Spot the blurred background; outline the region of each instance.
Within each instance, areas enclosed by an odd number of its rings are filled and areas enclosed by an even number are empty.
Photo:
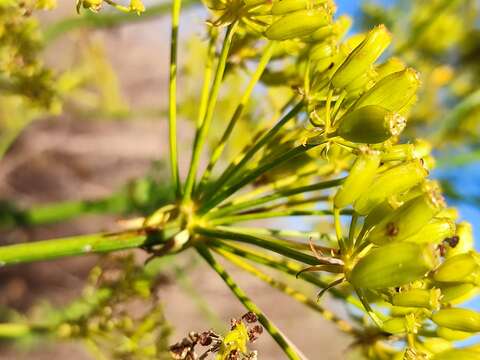
[[[100,214],[106,207],[126,216],[133,211],[148,212],[141,190],[152,183],[165,185],[156,194],[159,205],[169,200],[168,173],[164,161],[168,146],[166,117],[170,22],[168,2],[144,1],[148,11],[140,17],[107,12],[76,15],[74,1],[60,1],[56,10],[34,13],[39,23],[29,49],[44,61],[38,73],[42,89],[29,89],[27,83],[17,89],[20,94],[0,94],[0,217],[1,245],[117,229],[119,216]],[[393,53],[421,72],[423,86],[406,135],[426,138],[435,145],[436,167],[433,176],[441,181],[451,204],[458,207],[461,218],[472,223],[477,237],[480,232],[480,46],[479,2],[466,0],[404,1],[355,1],[337,0],[338,14],[350,14],[354,20],[353,33],[384,22],[394,35]],[[164,306],[167,321],[172,325],[171,343],[178,341],[190,331],[226,328],[231,318],[240,316],[245,312],[221,281],[203,263],[184,254],[162,273],[158,294]],[[36,307],[48,302],[53,307],[66,304],[80,294],[91,269],[98,260],[96,255],[0,269],[0,320],[8,311],[35,312]],[[351,343],[326,321],[246,274],[232,269],[232,274],[259,305],[310,359],[343,359]],[[194,74],[201,73],[201,66],[195,54],[205,51],[204,23],[208,15],[197,1],[186,1],[181,25],[179,98],[182,104],[196,103],[189,95],[201,86]],[[93,359],[84,347],[74,343],[43,343],[39,346],[33,342],[14,347],[0,344],[0,359]],[[191,113],[180,108],[180,153],[188,154],[192,138]],[[34,209],[53,202],[67,202],[73,219],[60,219],[53,213],[32,212],[26,217],[23,209]],[[259,350],[261,359],[283,359],[272,340],[264,334],[253,347]],[[91,213],[75,219],[75,203],[87,200],[92,202]],[[232,106],[226,94],[218,105],[227,111]],[[327,305],[342,314],[341,306],[327,298]],[[132,311],[141,311],[141,304],[131,304]],[[27,89],[35,101],[25,101]],[[184,172],[188,157],[180,157]],[[124,201],[124,189],[128,189],[128,201]],[[56,89],[49,97],[49,88]]]

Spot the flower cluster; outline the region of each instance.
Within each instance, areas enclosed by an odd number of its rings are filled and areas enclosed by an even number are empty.
[[[277,328],[248,297],[211,253],[215,253],[314,310],[351,336],[368,359],[479,359],[478,347],[455,348],[455,342],[480,332],[480,314],[459,304],[477,294],[480,277],[480,255],[474,250],[471,226],[459,220],[456,210],[447,207],[439,184],[427,177],[435,165],[429,141],[420,139],[408,140],[403,135],[420,86],[420,75],[398,58],[387,56],[392,36],[384,25],[377,25],[365,33],[346,36],[351,23],[348,17],[335,17],[335,4],[330,0],[205,0],[214,17],[206,23],[210,27],[202,91],[193,109],[197,114],[196,129],[188,173],[185,179],[180,177],[177,140],[177,49],[181,2],[173,0],[172,19],[169,94],[169,123],[170,163],[174,200],[142,217],[126,221],[122,232],[53,240],[37,243],[0,247],[0,261],[3,265],[94,252],[104,252],[138,247],[150,253],[153,258],[194,249],[224,281],[232,292],[272,336],[290,359],[301,358]],[[207,353],[217,352],[218,358],[249,357],[246,347],[248,328],[240,321],[224,339],[209,334],[184,339],[172,352],[179,358],[192,358],[197,344],[208,343]],[[351,312],[349,321],[340,318],[304,294],[255,267],[248,261],[292,275],[321,289],[318,299],[328,291],[349,306]],[[233,80],[231,75],[248,75],[249,81],[240,97],[237,84],[229,87],[234,106],[229,122],[218,105],[223,83]],[[286,94],[272,106],[276,122],[262,121],[255,107],[267,107],[261,100],[252,107],[248,106],[258,82],[264,85],[259,95]],[[97,12],[105,3],[126,11],[143,11],[142,3],[133,1],[125,8],[114,1],[78,1],[77,5]],[[205,171],[198,177],[203,150],[213,127],[225,130],[213,144]],[[310,232],[287,228],[297,216],[307,216],[318,221],[320,232]],[[287,217],[291,222],[279,221],[279,228],[273,229],[254,224],[251,228],[239,225],[248,221]],[[229,159],[224,152],[226,145],[235,141],[233,133],[244,140],[243,147]],[[247,121],[252,133],[238,132],[238,124]],[[153,191],[149,191],[146,202],[153,202]]]

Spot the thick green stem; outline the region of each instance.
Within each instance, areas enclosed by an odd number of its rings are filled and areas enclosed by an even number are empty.
[[[135,233],[120,233],[116,234],[100,233],[102,234],[85,235],[41,241],[10,245],[0,247],[0,266],[56,259],[64,257],[83,255],[94,253],[105,253],[122,250],[137,248],[148,244],[149,239],[146,235]]]
[[[297,105],[292,108],[283,118],[278,121],[276,125],[265,134],[246,152],[240,160],[233,165],[227,168],[217,181],[212,186],[203,198],[209,198],[224,186],[229,180],[233,179],[238,172],[243,169],[243,168],[252,157],[271,140],[273,139],[276,134],[280,131],[283,126],[297,115],[305,104],[301,100]]]
[[[216,252],[243,270],[244,270],[263,281],[267,283],[274,288],[293,298],[295,300],[303,304],[317,312],[327,320],[332,322],[342,331],[349,334],[354,334],[356,333],[353,327],[347,322],[314,301],[301,292],[294,289],[282,282],[273,278],[255,267],[244,261],[239,257],[218,248]]]
[[[200,190],[208,181],[214,167],[220,158],[222,154],[228,139],[230,136],[237,122],[243,114],[244,109],[248,102],[255,86],[263,73],[273,53],[276,42],[269,42],[264,50],[257,67],[251,78],[243,95],[233,114],[227,127],[219,142],[213,151],[208,165],[200,183],[199,188]]]
[[[276,326],[266,317],[258,306],[254,303],[251,300],[235,282],[226,271],[221,264],[217,262],[206,247],[199,245],[197,249],[199,253],[211,267],[223,280],[232,292],[245,307],[248,310],[255,313],[260,322],[272,337],[282,349],[289,359],[296,360],[301,360],[302,356],[298,355],[297,352]]]
[[[177,141],[177,100],[176,96],[177,82],[177,63],[178,41],[178,32],[181,7],[181,0],[173,0],[172,5],[172,13],[171,17],[172,21],[171,30],[170,65],[169,70],[169,147],[171,175],[176,192],[178,198],[181,194],[181,188],[179,175]]]
[[[320,182],[310,185],[287,189],[279,190],[273,194],[243,202],[221,208],[215,211],[210,212],[205,219],[216,218],[220,217],[226,214],[237,212],[241,210],[255,207],[262,204],[280,199],[286,197],[295,195],[319,190],[326,189],[338,186],[344,181],[344,177],[340,179],[337,179],[328,181]]]
[[[277,239],[266,236],[256,236],[245,233],[232,231],[225,227],[213,228],[196,227],[194,230],[197,234],[210,238],[217,238],[242,242],[257,246],[277,253],[309,265],[318,265],[318,260],[312,256],[296,250],[292,249],[287,246],[278,243]]]
[[[233,22],[227,29],[218,63],[207,106],[205,117],[201,123],[201,127],[197,129],[194,141],[191,162],[185,186],[184,197],[184,202],[188,203],[190,201],[194,186],[202,148],[206,140],[213,118],[215,108],[227,61],[229,52],[237,26],[237,22]]]

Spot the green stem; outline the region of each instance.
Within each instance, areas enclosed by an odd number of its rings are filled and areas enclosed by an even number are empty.
[[[348,242],[347,247],[350,249],[354,249],[355,245],[355,237],[356,227],[358,220],[359,217],[357,213],[354,213],[352,216],[349,229],[348,238]]]
[[[341,250],[341,253],[344,254],[346,253],[346,246],[345,241],[342,234],[342,230],[340,218],[340,209],[336,208],[335,207],[333,212],[334,216],[334,224],[337,241]]]
[[[257,199],[253,199],[248,201],[237,203],[233,205],[227,206],[214,211],[208,213],[205,218],[207,219],[216,218],[220,217],[226,214],[237,212],[240,210],[251,208],[269,202],[282,198],[304,193],[335,187],[340,185],[344,181],[344,177],[340,179],[337,179],[328,181],[320,182],[310,185],[287,189],[283,190],[279,190],[273,194],[264,196]]]
[[[306,272],[299,272],[304,269],[302,266],[295,262],[285,259],[274,258],[265,254],[253,251],[237,245],[232,245],[216,239],[208,239],[208,245],[215,248],[219,248],[241,257],[282,272],[303,280],[322,289],[326,288],[329,284],[317,276],[312,273]],[[355,297],[346,294],[335,288],[331,288],[329,291],[334,297],[345,300],[355,306],[359,309],[363,310],[363,305]]]
[[[282,245],[278,243],[277,239],[266,236],[256,236],[245,233],[232,231],[225,227],[215,228],[196,227],[194,230],[197,234],[207,237],[224,239],[247,243],[269,250],[304,263],[310,265],[317,265],[318,261],[315,257],[293,249],[287,246]]]
[[[300,198],[298,197],[286,198],[284,202],[278,202],[266,207],[262,207],[262,211],[272,211],[276,209],[278,210],[295,209],[305,205],[313,204],[317,204],[323,202],[328,202],[332,198],[327,195],[315,195],[317,196],[305,197]],[[254,210],[257,211],[257,209]]]
[[[336,101],[332,111],[333,125],[335,125],[337,120],[338,112],[339,114],[341,104],[342,104],[346,97],[347,93],[347,91],[343,90]]]
[[[213,119],[214,111],[223,77],[225,70],[229,52],[237,26],[236,21],[228,26],[225,36],[214,79],[210,93],[204,120],[202,121],[199,129],[197,129],[194,141],[191,162],[185,186],[184,197],[184,202],[188,203],[191,199],[192,194],[200,158],[202,148],[206,140],[209,129]]]
[[[299,171],[295,174],[282,178],[261,186],[257,187],[250,191],[237,195],[229,202],[224,206],[232,205],[252,199],[260,195],[268,192],[288,189],[292,185],[297,183],[301,180],[303,180],[309,177],[320,176],[326,176],[332,172],[333,168],[331,164],[326,164],[319,167],[318,164],[311,164],[311,166],[306,166],[306,168]]]
[[[230,136],[238,120],[240,119],[253,91],[255,86],[259,80],[269,62],[274,50],[276,42],[269,42],[264,50],[257,67],[251,78],[243,95],[233,114],[227,127],[215,149],[213,151],[208,165],[200,183],[199,188],[200,190],[208,181],[214,167],[220,158],[222,154],[228,139]]]
[[[172,12],[171,16],[172,20],[171,29],[170,64],[169,71],[169,147],[171,175],[177,196],[178,198],[181,194],[181,188],[179,176],[177,140],[177,99],[176,95],[177,83],[177,64],[178,42],[178,32],[181,7],[181,0],[173,0],[172,5]]]
[[[248,227],[228,227],[234,231],[242,231],[253,234],[258,235],[265,235],[274,237],[295,238],[308,239],[310,238],[318,241],[321,237],[319,232],[315,231],[301,231],[297,230],[277,229],[266,228]]]
[[[197,130],[202,126],[207,108],[208,102],[210,85],[213,72],[213,64],[215,57],[215,47],[216,41],[218,37],[218,31],[214,28],[210,29],[209,44],[207,50],[207,57],[205,66],[203,86],[202,87],[201,93],[199,110],[196,125]]]
[[[215,239],[208,239],[208,246],[211,246],[216,249],[221,249],[244,258],[285,273],[295,277],[299,274],[298,277],[320,288],[325,288],[329,284],[311,273],[305,272],[299,273],[303,268],[303,266],[288,259],[269,256],[263,253],[257,252],[238,245],[234,245]],[[343,294],[342,294],[335,289],[331,294],[344,298]]]
[[[337,316],[337,315],[320,305],[316,302],[309,298],[304,294],[292,288],[286,284],[273,278],[255,267],[244,261],[239,257],[220,249],[216,249],[217,254],[218,253],[235,265],[270,285],[274,288],[293,298],[295,300],[305,305],[318,313],[327,320],[332,322],[342,331],[349,334],[355,334],[356,332],[350,324]]]
[[[276,234],[271,232],[267,229],[257,228],[253,228],[235,227],[230,226],[226,227],[220,227],[233,232],[251,235],[256,236],[261,238],[264,237],[273,243],[275,243],[294,249],[302,251],[310,251],[310,247],[308,243],[289,239],[286,239],[278,237],[278,233]],[[303,237],[304,240],[308,239],[308,234],[303,232],[304,236]],[[320,247],[316,247],[320,250],[328,250]]]
[[[199,253],[216,273],[221,277],[232,292],[245,307],[248,310],[255,313],[260,322],[272,337],[282,349],[289,359],[296,360],[301,360],[302,358],[293,347],[276,326],[266,317],[258,306],[250,300],[250,299],[244,292],[235,282],[221,265],[221,264],[217,262],[206,247],[199,245],[197,249]]]
[[[287,122],[295,117],[304,106],[303,99],[295,106],[282,118],[277,123],[277,124],[266,133],[251,147],[235,165],[229,166],[203,197],[204,199],[208,199],[210,197],[223,187],[229,180],[233,179],[238,172],[246,165],[248,161],[276,135]]]
[[[274,218],[280,217],[301,216],[328,216],[333,214],[331,210],[317,210],[291,209],[287,209],[287,210],[269,211],[268,212],[260,211],[254,213],[250,213],[228,216],[221,218],[215,219],[210,221],[209,224],[216,225],[228,224],[261,219]],[[341,213],[344,215],[348,215],[352,214],[350,210],[345,210]]]
[[[380,317],[371,307],[363,291],[364,290],[358,289],[356,288],[355,290],[364,308],[364,309],[374,323],[381,329],[383,328],[383,322]]]
[[[320,142],[315,144],[301,144],[291,149],[271,160],[246,173],[246,175],[237,182],[228,187],[222,191],[220,191],[218,195],[213,197],[210,201],[208,201],[200,208],[199,212],[203,214],[232,195],[232,194],[253,181],[266,172],[280,165],[285,162],[294,158],[321,144]]]
[[[83,255],[94,253],[105,253],[122,250],[137,248],[148,244],[149,238],[143,234],[133,233],[123,233],[115,234],[101,233],[99,234],[85,235],[40,241],[10,245],[0,247],[0,266],[38,261],[58,259],[63,257]]]

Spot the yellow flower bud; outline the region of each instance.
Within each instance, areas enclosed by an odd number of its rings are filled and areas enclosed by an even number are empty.
[[[433,310],[439,308],[440,302],[441,291],[438,289],[432,288],[434,289],[413,289],[396,293],[391,297],[391,303],[396,306],[414,307],[418,307],[425,308]]]
[[[370,69],[348,84],[344,88],[347,93],[347,99],[356,98],[372,87],[375,83],[377,75],[375,71],[372,66]]]
[[[435,355],[432,359],[433,360],[480,360],[480,352],[464,349],[452,349],[440,353]]]
[[[469,309],[459,308],[446,308],[434,313],[431,318],[434,323],[441,327],[445,327],[453,330],[457,330],[467,332],[480,332],[480,313]]]
[[[455,225],[454,221],[448,218],[434,218],[420,230],[414,234],[403,240],[406,241],[420,243],[438,244],[446,238],[452,237],[455,233]]]
[[[360,288],[375,289],[379,289],[404,285],[416,280],[422,279],[434,266],[435,262],[433,251],[430,247],[411,243],[398,242],[383,246],[372,250],[355,265],[348,276],[348,281],[354,286]]]
[[[315,9],[313,10],[302,10],[287,14],[276,21],[265,30],[265,35],[268,39],[275,40],[286,40],[305,36],[313,32],[319,28],[328,24],[331,19],[330,14],[327,13],[325,9]]]
[[[334,206],[337,208],[343,208],[352,204],[361,195],[363,191],[369,187],[375,176],[380,163],[380,157],[378,152],[370,150],[367,147],[357,158],[351,168],[348,176],[334,197]]]
[[[348,16],[342,15],[332,24],[322,27],[317,30],[311,34],[301,40],[312,42],[318,42],[322,41],[331,36],[333,36],[338,39],[342,38],[349,29],[352,23],[352,19]]]
[[[470,252],[456,255],[447,259],[437,268],[433,274],[433,279],[438,282],[463,282],[461,283],[475,282],[478,280],[480,267],[480,255],[471,250]]]
[[[448,218],[455,221],[456,220],[459,218],[459,214],[457,209],[455,208],[450,208],[452,207],[444,209],[438,214],[438,217],[441,217]],[[458,224],[457,226],[457,233],[458,231]]]
[[[405,70],[391,74],[383,78],[357,100],[353,106],[353,108],[358,108],[369,105],[379,105],[391,111],[396,112],[400,111],[409,101],[411,97],[415,95],[420,84],[418,73],[413,68],[407,68]]]
[[[382,155],[382,161],[386,162],[387,161],[407,161],[415,159],[414,155],[415,153],[415,148],[413,144],[397,144],[399,145],[394,145],[387,148],[386,150]]]
[[[433,191],[417,197],[407,202],[376,224],[368,236],[368,240],[373,243],[379,245],[394,241],[400,241],[416,233],[424,227],[445,205],[444,198],[438,193]]]
[[[395,317],[397,318],[392,318],[387,320],[383,322],[382,329],[384,331],[391,334],[402,334],[406,332],[407,330],[405,319],[404,317]]]
[[[283,15],[287,14],[301,10],[308,10],[323,4],[327,2],[327,0],[280,0],[274,2],[271,8],[271,13],[274,15]]]
[[[354,210],[361,215],[366,215],[378,205],[393,195],[402,193],[408,190],[418,184],[427,176],[427,172],[424,168],[421,161],[415,160],[414,161],[406,162],[386,170],[377,177],[372,183],[370,188],[376,191],[367,191],[358,198],[354,205]]]
[[[332,43],[322,42],[310,48],[310,59],[313,61],[318,61],[326,58],[330,58],[334,53],[336,49],[335,50],[335,46]]]
[[[465,340],[466,339],[472,336],[474,334],[471,332],[460,331],[458,330],[453,330],[448,328],[442,327],[438,327],[436,331],[438,336],[446,340],[453,341]]]
[[[130,11],[136,12],[139,15],[143,12],[145,11],[145,7],[141,0],[130,0],[130,4],[129,7]]]
[[[393,136],[399,135],[406,125],[405,118],[380,106],[373,105],[360,108],[348,113],[340,119],[338,128],[334,134],[352,142],[372,144],[379,143],[387,140]]]
[[[364,41],[353,50],[332,77],[331,81],[333,86],[337,89],[343,89],[350,83],[368,70],[388,46],[391,41],[391,35],[383,24],[376,27],[368,33]]]
[[[398,317],[389,319],[383,322],[382,330],[388,333],[395,334],[400,334],[408,332],[413,332],[419,326],[416,320],[414,314],[408,314],[403,317]]]
[[[449,341],[442,338],[425,338],[423,342],[423,346],[430,352],[436,354],[441,352],[446,351],[452,348],[452,343]]]
[[[457,283],[449,284],[441,283],[438,285],[442,293],[441,302],[447,304],[455,304],[463,302],[467,300],[476,294],[478,290],[474,284],[468,283]]]
[[[393,73],[401,71],[405,69],[406,67],[405,63],[400,59],[396,57],[391,57],[385,62],[377,66],[376,67],[376,71],[380,79],[381,79]]]

